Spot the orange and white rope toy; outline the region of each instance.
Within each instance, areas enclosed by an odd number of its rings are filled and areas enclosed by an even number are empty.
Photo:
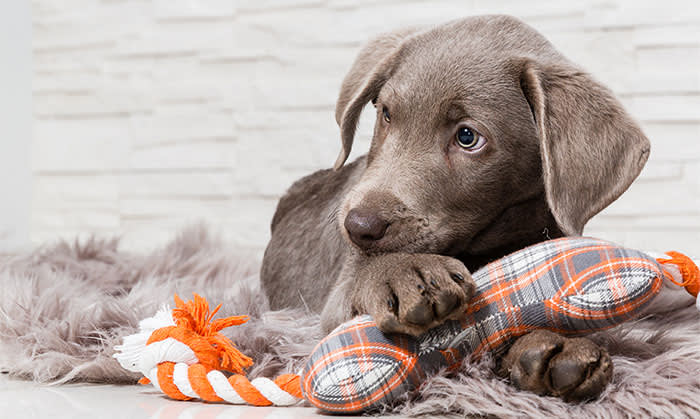
[[[161,391],[173,399],[186,400],[198,398],[206,401],[217,402],[224,401],[234,404],[249,404],[259,406],[286,406],[295,404],[302,398],[299,375],[293,374],[280,375],[274,380],[261,377],[249,381],[242,373],[244,369],[252,365],[253,361],[236,349],[233,343],[218,331],[227,327],[244,323],[248,320],[248,316],[236,316],[212,320],[221,305],[210,311],[208,301],[195,293],[193,301],[184,302],[175,294],[176,308],[171,310],[166,307],[157,312],[155,316],[142,320],[139,324],[139,333],[125,337],[122,345],[114,347],[117,352],[114,356],[125,369],[145,375],[139,382],[143,384],[151,383]],[[234,373],[228,377],[221,371]]]

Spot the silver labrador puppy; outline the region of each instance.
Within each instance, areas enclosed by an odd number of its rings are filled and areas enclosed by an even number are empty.
[[[461,314],[475,291],[470,272],[515,250],[551,238],[580,234],[586,222],[622,194],[643,168],[649,153],[649,141],[609,91],[564,57],[538,32],[515,18],[504,16],[481,16],[461,19],[427,29],[415,28],[399,30],[376,37],[363,48],[342,84],[335,115],[341,131],[342,150],[333,170],[318,171],[294,183],[280,201],[272,222],[272,238],[266,250],[261,274],[263,286],[273,309],[304,306],[322,313],[322,325],[327,331],[358,313],[370,313],[383,331],[416,335]],[[597,396],[610,380],[612,366],[607,352],[587,339],[570,339],[548,332],[534,332],[519,339],[502,359],[498,371],[520,388],[577,401]],[[346,166],[360,112],[371,101],[376,109],[376,123],[369,153]]]

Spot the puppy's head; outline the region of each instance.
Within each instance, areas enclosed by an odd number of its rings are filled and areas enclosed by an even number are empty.
[[[522,22],[507,16],[485,16],[462,19],[427,30],[408,29],[380,36],[363,48],[343,83],[336,109],[336,119],[341,127],[342,149],[335,166],[340,169],[350,153],[357,122],[363,107],[371,101],[376,109],[376,124],[363,175],[340,207],[339,220],[347,236],[356,246],[369,253],[390,252],[487,253],[516,241],[528,241],[527,235],[554,225],[559,234],[580,234],[587,221],[619,196],[637,176],[648,156],[649,142],[610,92],[563,57],[544,37]]]

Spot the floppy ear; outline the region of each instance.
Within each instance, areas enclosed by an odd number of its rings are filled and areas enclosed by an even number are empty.
[[[398,53],[401,45],[409,36],[418,31],[414,28],[409,28],[380,35],[369,42],[361,51],[343,81],[336,105],[335,118],[341,130],[342,149],[334,166],[336,170],[343,166],[350,153],[359,117],[364,106],[370,101],[375,99],[381,88],[391,75],[398,59]]]
[[[650,147],[649,142],[638,126],[626,112],[610,91],[581,71],[567,64],[542,64],[524,59],[520,76],[520,85],[533,113],[540,140],[544,182],[547,200],[552,213],[563,232],[568,235],[580,235],[586,222],[620,196],[638,175],[648,158]]]

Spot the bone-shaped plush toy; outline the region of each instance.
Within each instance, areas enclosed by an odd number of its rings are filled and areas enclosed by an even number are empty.
[[[356,413],[394,402],[398,397],[419,387],[429,375],[441,368],[457,366],[465,358],[477,358],[487,351],[500,353],[516,338],[536,329],[547,329],[567,335],[580,335],[608,328],[642,315],[659,303],[666,304],[660,295],[677,292],[683,287],[696,298],[700,282],[699,269],[688,257],[669,251],[670,258],[655,259],[643,253],[592,238],[563,238],[533,245],[489,264],[473,274],[477,287],[469,307],[460,321],[450,321],[416,338],[403,335],[383,335],[369,316],[360,316],[338,327],[318,344],[300,375],[286,374],[273,380],[261,377],[249,381],[242,373],[253,361],[239,352],[218,330],[247,321],[245,315],[212,321],[218,307],[211,312],[205,299],[198,296],[186,303],[176,297],[177,309],[163,311],[140,323],[140,333],[126,337],[115,356],[124,368],[145,374],[142,383],[150,382],[172,398],[266,405],[287,405],[296,403],[302,397],[325,412]]]
[[[518,337],[536,329],[546,329],[567,335],[581,335],[605,329],[640,316],[660,292],[666,281],[676,281],[673,275],[681,276],[653,258],[641,252],[620,247],[605,241],[588,238],[563,238],[533,245],[489,264],[472,275],[476,283],[476,292],[463,319],[449,322],[416,338],[403,335],[383,335],[369,316],[360,316],[338,327],[315,347],[302,374],[302,389],[306,398],[322,410],[337,412],[358,412],[391,402],[407,392],[417,388],[431,374],[442,368],[455,366],[467,357],[477,358],[487,351],[499,353]],[[664,261],[686,270],[687,284],[683,284],[692,295],[697,296],[699,279],[696,266],[681,254],[673,253],[675,257]]]

